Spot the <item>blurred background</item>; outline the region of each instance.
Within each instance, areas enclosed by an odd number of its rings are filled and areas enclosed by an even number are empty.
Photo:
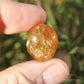
[[[70,68],[70,74],[69,78],[62,84],[84,84],[84,0],[14,0],[22,3],[26,3],[33,4],[37,5],[41,7],[46,11],[47,15],[47,19],[45,24],[49,25],[50,26],[57,32],[58,38],[59,39],[57,51],[54,57],[57,57],[64,60],[68,65]],[[8,67],[16,64],[19,63],[30,60],[34,59],[28,54],[28,53],[26,49],[26,41],[28,36],[28,32],[24,33],[11,35],[8,35],[0,34],[0,71],[1,71]]]

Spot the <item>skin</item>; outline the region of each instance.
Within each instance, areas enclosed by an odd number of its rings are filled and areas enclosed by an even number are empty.
[[[46,62],[38,62],[34,60],[30,61],[29,61],[15,65],[1,72],[0,73],[0,84],[60,84],[66,80],[68,78],[69,74],[69,69],[66,63],[65,64],[62,60],[54,58],[55,59],[52,59]],[[30,28],[36,24],[43,23],[45,22],[46,18],[46,14],[43,9],[33,5],[20,3],[8,0],[0,0],[0,33],[7,34],[12,34],[25,32],[29,31]]]

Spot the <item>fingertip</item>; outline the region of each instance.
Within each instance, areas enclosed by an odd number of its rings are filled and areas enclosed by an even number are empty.
[[[1,8],[1,12],[3,21],[6,26],[5,30],[4,31],[5,34],[13,34],[18,33],[25,32],[29,31],[30,28],[35,25],[40,23],[44,23],[46,19],[46,15],[45,11],[41,8],[38,7],[34,5],[20,3],[12,1],[8,1],[10,2],[6,2],[4,6],[4,3],[3,6]]]
[[[57,59],[57,62],[48,68],[43,72],[43,79],[45,84],[59,84],[63,82],[68,78],[69,74],[69,69],[66,63],[65,63],[61,60]]]
[[[3,71],[8,75],[6,76],[10,77],[8,73],[11,73],[13,76],[15,72],[16,73],[19,75],[15,75],[20,79],[18,80],[24,81],[20,78],[22,77],[24,80],[25,83],[25,78],[27,79],[27,83],[28,83],[30,79],[34,84],[36,82],[38,84],[42,83],[42,84],[46,83],[44,84],[59,84],[65,81],[68,77],[69,73],[69,69],[66,63],[59,59],[51,59],[51,60],[44,62],[38,62],[34,60],[32,61],[26,62],[19,64],[7,69],[8,70]]]

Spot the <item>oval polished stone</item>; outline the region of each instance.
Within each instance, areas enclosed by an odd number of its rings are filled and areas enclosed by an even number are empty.
[[[43,24],[39,24],[37,25],[36,25],[30,29],[28,37],[26,47],[27,45],[27,49],[29,53],[32,57],[38,61],[46,61],[52,58],[54,55],[56,51],[58,40],[56,32],[54,31],[55,30],[50,27],[50,26]]]

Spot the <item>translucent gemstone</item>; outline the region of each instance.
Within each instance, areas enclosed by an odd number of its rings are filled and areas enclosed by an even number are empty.
[[[40,24],[36,25],[30,29],[28,37],[26,47],[27,45],[27,49],[29,53],[32,57],[38,61],[46,61],[52,58],[54,55],[56,51],[58,40],[56,32],[49,26],[44,24]]]

